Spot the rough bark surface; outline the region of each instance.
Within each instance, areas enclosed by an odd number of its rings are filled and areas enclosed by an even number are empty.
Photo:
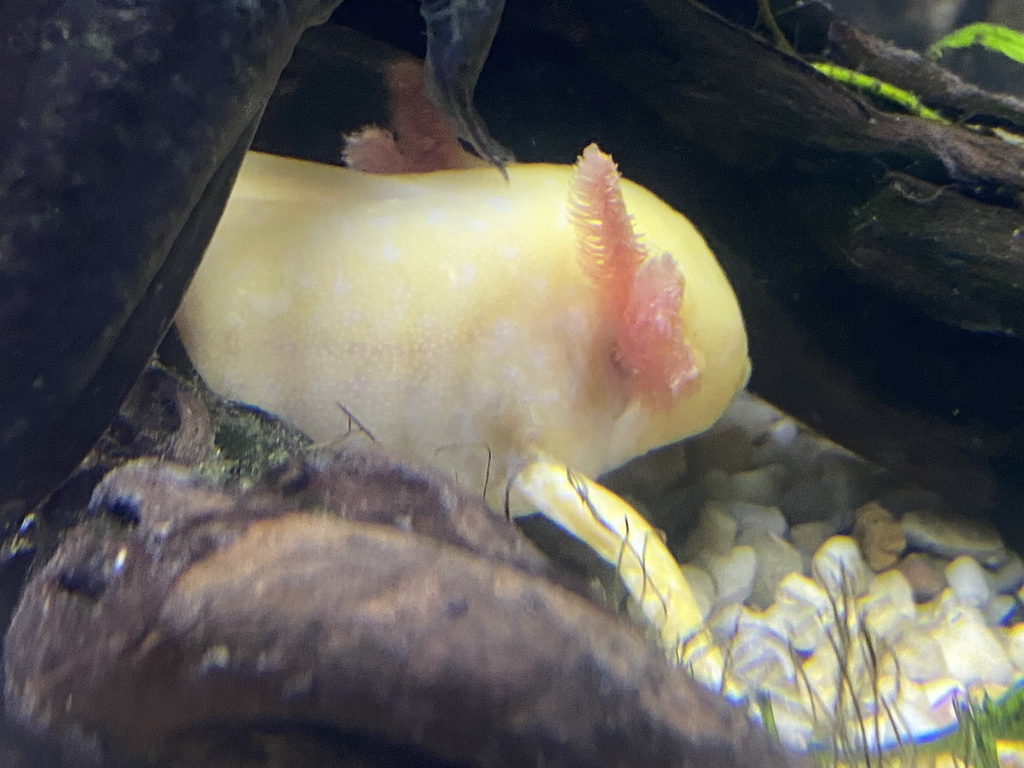
[[[98,487],[89,512],[95,517],[70,531],[46,566],[32,578],[11,624],[4,655],[8,710],[21,725],[62,742],[69,759],[106,765],[173,764],[195,747],[195,734],[310,730],[312,743],[332,743],[323,730],[334,734],[334,759],[317,765],[352,765],[338,752],[356,736],[372,744],[370,764],[395,765],[548,766],[778,766],[799,764],[735,711],[668,663],[633,627],[570,589],[508,523],[462,495],[444,478],[391,464],[378,454],[335,453],[281,477],[275,491],[268,482],[248,494],[212,486],[164,463],[144,461],[113,470]]]
[[[135,3],[35,0],[2,5],[0,21],[7,42],[0,49],[0,71],[5,85],[0,100],[0,410],[0,518],[17,518],[67,476],[108,424],[171,321],[181,295],[213,229],[265,103],[303,28],[326,18],[336,1]]]

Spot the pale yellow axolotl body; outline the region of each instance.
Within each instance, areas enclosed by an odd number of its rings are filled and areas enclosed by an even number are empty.
[[[198,369],[214,391],[279,414],[323,442],[350,430],[350,413],[385,447],[447,469],[468,489],[483,491],[494,509],[504,508],[507,489],[513,515],[541,510],[614,564],[668,651],[710,682],[720,673],[721,658],[701,627],[703,619],[689,587],[659,537],[628,504],[589,479],[647,451],[704,430],[715,421],[749,376],[746,337],[735,295],[706,243],[688,221],[647,190],[620,179],[610,159],[591,146],[577,166],[525,165],[508,167],[508,182],[490,168],[387,177],[252,153],[247,157],[221,223],[177,317],[182,338]]]

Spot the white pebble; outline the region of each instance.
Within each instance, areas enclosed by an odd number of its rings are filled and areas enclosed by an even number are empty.
[[[947,515],[925,510],[905,512],[900,521],[908,544],[916,548],[948,558],[970,555],[987,567],[996,568],[1005,563],[1009,552],[995,528],[985,520]]]
[[[919,684],[925,694],[930,708],[937,711],[946,710],[952,713],[954,702],[963,700],[967,693],[965,685],[953,678],[939,678]]]
[[[814,743],[815,730],[812,718],[802,701],[778,696],[772,691],[772,713],[780,740],[791,749],[803,752],[809,749]]]
[[[858,623],[875,638],[894,638],[910,627],[914,626],[914,616],[908,617],[906,613],[895,606],[890,598],[863,599],[858,605],[859,611]]]
[[[875,638],[887,638],[892,642],[907,630],[916,626],[918,615],[913,599],[912,589],[906,578],[898,571],[888,571],[875,576],[866,595],[857,601],[859,619]]]
[[[787,446],[793,443],[798,433],[798,426],[796,422],[790,418],[785,417],[778,420],[771,425],[766,432],[767,436],[776,443],[782,446]]]
[[[706,625],[711,632],[713,638],[718,645],[725,647],[732,641],[736,633],[744,608],[741,604],[724,604],[712,612],[706,621]]]
[[[755,439],[751,456],[751,465],[756,467],[778,462],[783,462],[790,465],[794,464],[792,453],[793,445],[799,433],[799,425],[790,418],[780,418],[765,429],[761,436]]]
[[[766,620],[787,636],[794,649],[805,656],[811,654],[826,641],[826,629],[834,625],[834,614],[830,598],[816,583],[799,573],[791,573],[781,580],[776,590],[774,604],[765,611]]]
[[[782,538],[771,533],[749,531],[739,536],[738,543],[752,546],[757,556],[757,563],[753,585],[749,600],[750,604],[760,608],[766,607],[772,603],[777,586],[788,574],[802,571],[802,560],[799,552],[790,544]]]
[[[788,472],[783,465],[775,463],[766,465],[755,469],[733,473],[728,478],[728,497],[718,497],[733,500],[750,502],[754,504],[771,505],[777,502],[781,494],[782,485],[787,476]]]
[[[985,574],[994,593],[1010,595],[1024,584],[1024,561],[1017,552],[1009,551],[1006,561],[996,569],[991,571],[986,570]]]
[[[897,570],[891,570],[875,575],[871,582],[866,599],[870,601],[876,599],[888,599],[895,609],[908,619],[915,619],[917,615],[916,607],[913,598],[913,590],[908,580],[903,573]]]
[[[834,713],[836,707],[840,681],[842,675],[836,655],[832,652],[830,646],[823,644],[819,650],[803,663],[803,677],[819,708],[827,713]]]
[[[737,533],[754,532],[770,533],[779,537],[785,537],[788,529],[788,524],[778,507],[768,506],[740,501],[734,501],[728,505],[729,514],[737,521]]]
[[[940,643],[923,631],[909,632],[899,641],[892,645],[891,652],[884,657],[880,664],[881,670],[886,673],[899,674],[903,679],[920,683],[946,677],[948,672]]]
[[[697,524],[691,533],[681,553],[681,560],[688,561],[704,555],[725,555],[732,549],[737,530],[737,524],[723,503],[711,501],[705,504],[700,513]]]
[[[954,696],[962,695],[963,689],[953,681],[946,678],[936,683],[927,683],[903,682],[897,703],[903,743],[927,741],[941,732],[946,732],[956,720],[950,703]]]
[[[708,557],[704,562],[715,585],[718,604],[733,603],[742,604],[749,598],[753,584],[757,562],[755,551],[750,546],[735,546],[728,554]]]
[[[979,608],[985,608],[992,596],[991,588],[987,580],[983,569],[973,557],[964,555],[958,557],[948,564],[945,569],[945,577],[954,594],[964,604]]]
[[[1024,672],[1024,623],[1016,625],[1008,630],[1006,637],[1007,649],[1008,655],[1020,674]]]
[[[1014,614],[1017,608],[1017,604],[1015,598],[1010,595],[996,595],[985,607],[984,612],[988,623],[993,626],[998,626],[1007,622],[1010,617]]]
[[[808,656],[816,651],[826,639],[825,629],[822,622],[818,616],[806,612],[787,608],[776,604],[769,607],[764,613],[766,622],[777,629],[779,633],[787,637],[790,645],[797,653],[804,657]]]
[[[823,614],[831,611],[832,603],[827,593],[814,581],[799,573],[791,573],[781,580],[777,589],[775,598],[777,604],[784,606],[792,605],[796,610],[802,610],[814,614]]]
[[[846,711],[853,715],[848,722],[847,742],[857,755],[864,754],[865,736],[869,750],[874,753],[898,747],[900,743],[906,741],[907,726],[890,715],[894,712],[898,697],[903,692],[902,681],[894,675],[881,675],[871,686],[871,695],[860,703],[860,719],[864,725],[863,729],[859,724],[856,712],[847,702]]]
[[[860,596],[868,591],[873,575],[863,560],[858,546],[852,538],[845,536],[833,536],[825,542],[812,559],[812,573],[815,580],[830,594],[837,598],[847,595]]]
[[[784,414],[766,401],[744,391],[740,391],[718,423],[725,425],[731,424],[740,426],[751,440],[762,434],[773,424],[781,418],[786,418]]]
[[[701,613],[702,621],[707,618],[716,600],[715,587],[711,577],[706,571],[699,567],[691,564],[682,564],[680,568],[685,579],[690,587]]]
[[[785,687],[795,682],[796,670],[793,654],[786,639],[763,621],[759,613],[745,609],[741,615],[737,632],[731,644],[727,648],[727,667],[732,680],[739,683],[748,690]]]
[[[829,537],[835,533],[835,525],[821,521],[814,521],[795,525],[790,530],[790,540],[799,551],[808,558],[808,563],[818,549]]]
[[[1014,678],[1014,665],[995,633],[987,626],[981,612],[976,608],[964,605],[959,607],[950,607],[941,621],[932,631],[932,635],[939,643],[948,669],[955,673],[962,685],[987,684],[1008,685]]]
[[[681,555],[695,564],[682,567],[702,613],[712,609],[705,623],[726,659],[725,693],[734,701],[750,707],[760,694],[770,694],[779,735],[788,746],[800,748],[816,740],[842,739],[851,748],[881,740],[888,747],[923,739],[955,726],[954,702],[982,689],[994,696],[1024,675],[1024,624],[1006,628],[999,624],[1016,610],[1015,600],[1024,600],[1024,559],[1003,549],[1002,542],[960,519],[934,521],[935,498],[916,490],[896,489],[880,497],[889,511],[905,514],[924,551],[944,553],[933,573],[947,588],[927,605],[915,605],[913,583],[898,569],[872,573],[852,538],[831,535],[849,526],[854,508],[875,495],[875,469],[772,408],[744,393],[714,429],[687,444],[689,509],[701,511]],[[679,468],[672,464],[664,474],[677,479]],[[853,695],[863,723],[856,721]]]

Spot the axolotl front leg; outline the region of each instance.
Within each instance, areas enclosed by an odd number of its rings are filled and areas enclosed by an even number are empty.
[[[655,632],[659,643],[672,661],[684,665],[699,681],[712,688],[719,688],[724,678],[723,656],[704,625],[705,617],[677,563],[665,546],[661,537],[633,507],[611,491],[559,462],[538,458],[527,465],[513,480],[509,491],[584,543],[615,570],[647,623]]]

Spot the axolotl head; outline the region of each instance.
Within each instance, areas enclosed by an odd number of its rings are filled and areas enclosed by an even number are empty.
[[[591,477],[644,452],[703,430],[716,420],[749,376],[746,335],[736,297],[708,245],[687,220],[646,189],[621,179],[612,160],[591,145],[575,166],[510,165],[508,183],[490,168],[385,177],[251,153],[243,165],[232,198],[176,320],[195,366],[215,391],[282,415],[322,442],[345,434],[352,414],[387,450],[442,466],[470,488],[490,477],[489,501],[499,504],[502,482],[537,455],[551,456]]]
[[[750,372],[745,331],[737,299],[725,275],[705,241],[688,220],[644,188],[622,179],[610,157],[591,144],[574,167],[569,196],[569,217],[574,233],[577,260],[598,294],[598,304],[603,308],[607,350],[629,403],[614,428],[613,443],[621,446],[623,460],[707,429],[719,417],[738,390],[745,385]]]

